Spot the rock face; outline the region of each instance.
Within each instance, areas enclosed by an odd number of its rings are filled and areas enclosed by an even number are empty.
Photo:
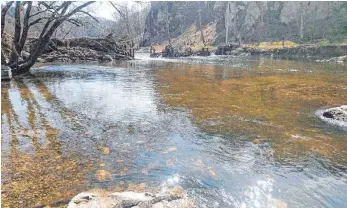
[[[339,126],[347,130],[347,105],[341,105],[343,106],[328,109],[324,110],[318,110],[316,113],[316,115],[322,119],[324,121],[331,124]]]
[[[128,192],[118,192],[106,194],[99,193],[85,192],[79,194],[72,199],[68,205],[68,208],[192,208],[196,207],[191,200],[187,199],[182,188],[180,187],[173,187],[157,194],[147,193]]]
[[[228,18],[225,18],[228,2],[209,1],[211,2],[151,2],[151,8],[146,20],[144,36],[143,46],[148,46],[154,43],[162,43],[168,39],[168,31],[166,26],[168,21],[170,36],[171,39],[180,37],[185,44],[195,43],[195,34],[199,29],[199,11],[201,8],[201,23],[204,28],[213,25],[213,30],[210,37],[204,37],[206,42],[216,45],[225,43],[226,23],[229,25],[228,33],[229,41],[233,41],[233,39],[240,39],[244,42],[280,41],[283,38],[297,42],[306,40],[314,34],[314,39],[323,37],[328,38],[334,36],[334,30],[331,22],[331,18],[334,10],[340,6],[341,2],[254,2],[256,1],[248,2],[243,1],[233,2],[229,3],[229,11]],[[303,37],[301,39],[299,30],[301,17],[304,13]],[[204,35],[209,36],[207,29]],[[212,38],[211,43],[207,39]],[[195,29],[190,31],[193,26]]]

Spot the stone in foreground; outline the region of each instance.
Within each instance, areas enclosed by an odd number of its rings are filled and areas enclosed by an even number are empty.
[[[347,105],[341,105],[343,106],[328,109],[322,110],[318,110],[316,113],[316,115],[322,119],[324,121],[328,123],[342,127],[347,129]]]
[[[89,192],[84,192],[79,194],[72,199],[68,205],[68,208],[192,208],[196,207],[193,202],[186,197],[182,188],[180,187],[174,187],[156,194],[149,193],[147,192],[143,193],[131,192],[130,191],[124,192],[116,192],[108,194],[97,193]]]

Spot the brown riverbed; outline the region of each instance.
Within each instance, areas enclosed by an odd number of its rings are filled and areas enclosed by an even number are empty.
[[[320,121],[313,112],[318,109],[346,104],[347,96],[347,67],[340,64],[252,58],[242,59],[223,56],[219,57],[178,59],[173,60],[145,59],[112,65],[96,65],[88,64],[43,66],[33,71],[40,77],[28,77],[2,84],[1,94],[2,136],[2,207],[32,207],[44,205],[62,206],[76,194],[82,191],[97,188],[112,191],[130,190],[141,191],[153,189],[170,184],[181,185],[190,197],[201,207],[268,207],[274,204],[291,207],[310,205],[317,207],[343,207],[347,197],[347,154],[346,131]]]

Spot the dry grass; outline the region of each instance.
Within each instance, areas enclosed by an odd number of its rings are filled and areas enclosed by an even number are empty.
[[[243,44],[243,47],[252,48],[268,49],[283,48],[282,41],[277,41],[279,42],[262,42],[254,44]],[[297,47],[300,45],[296,43],[291,41],[284,41],[284,47],[288,48],[292,48]]]

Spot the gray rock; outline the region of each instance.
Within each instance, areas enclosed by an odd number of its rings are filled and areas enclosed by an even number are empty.
[[[330,124],[336,125],[346,129],[347,131],[347,105],[341,105],[343,106],[328,109],[316,111],[316,115],[324,121]]]
[[[1,80],[10,80],[12,77],[12,71],[10,67],[3,65],[1,65]]]
[[[25,51],[22,51],[21,54],[22,58],[25,59],[29,58],[30,55],[31,54]]]
[[[113,61],[113,59],[111,55],[104,55],[103,58],[104,61]]]
[[[180,187],[173,187],[157,194],[148,193],[148,192],[141,193],[126,191],[128,192],[117,192],[108,194],[102,193],[83,192],[77,195],[72,199],[68,205],[68,208],[192,208],[196,207],[194,203],[186,197],[182,188]]]
[[[40,63],[44,62],[44,59],[43,59],[39,57],[38,59],[37,57],[37,62],[41,62]]]

